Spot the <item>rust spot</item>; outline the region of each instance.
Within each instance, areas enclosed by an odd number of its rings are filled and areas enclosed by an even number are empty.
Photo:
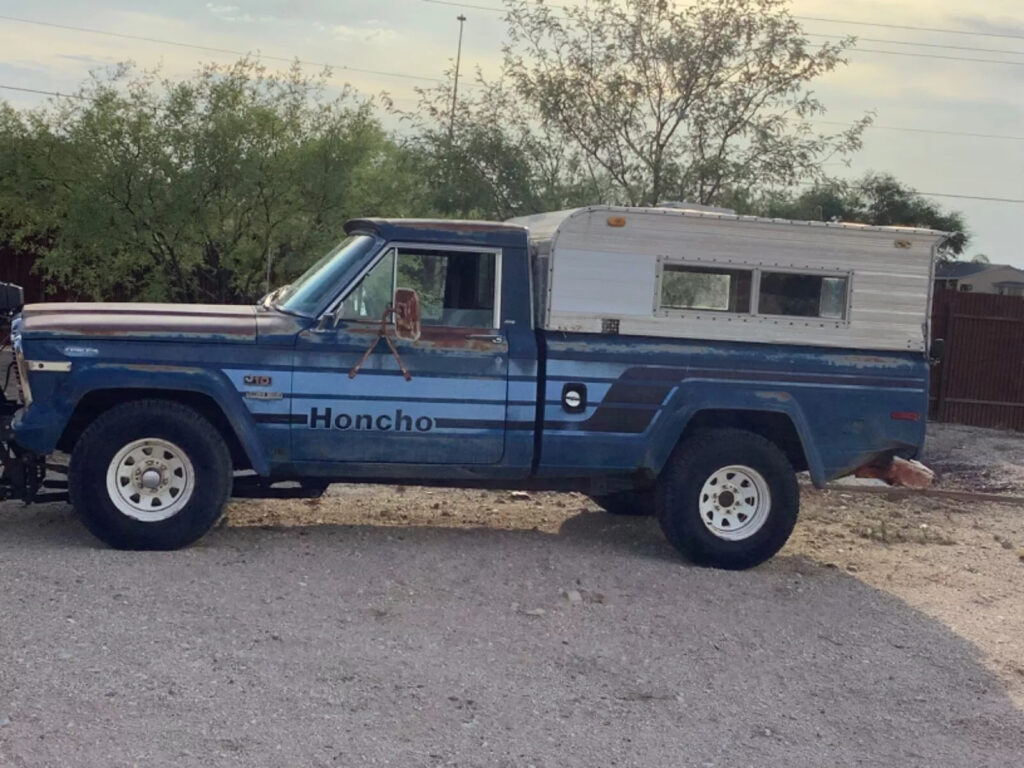
[[[102,304],[78,303],[33,305],[23,313],[25,333],[60,336],[93,337],[126,337],[232,339],[256,339],[255,307],[245,306],[187,305],[169,305],[140,303]]]
[[[134,363],[128,364],[106,363],[101,363],[94,366],[97,368],[108,368],[122,370],[128,370],[152,373],[170,373],[195,375],[205,373],[202,369],[189,368],[171,365],[148,364]]]
[[[496,345],[485,339],[473,339],[467,338],[474,335],[498,334],[494,329],[461,327],[462,328],[422,325],[420,338],[415,342],[395,339],[400,346],[408,345],[425,349],[462,349],[485,352],[494,350]],[[354,324],[345,329],[351,334],[370,338],[378,335],[379,330],[377,326],[361,325]]]
[[[850,356],[847,361],[854,365],[883,365],[891,363],[891,359],[877,356]]]
[[[792,397],[789,393],[782,391],[762,391],[756,392],[756,396],[764,400],[770,400],[785,403],[791,401]]]
[[[893,369],[906,367],[907,363],[901,359],[893,357],[886,357],[875,355],[830,355],[824,359],[831,365],[845,367],[852,366],[861,368],[866,367],[880,367]]]

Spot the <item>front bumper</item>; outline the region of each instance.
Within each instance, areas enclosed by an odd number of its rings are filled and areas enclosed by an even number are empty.
[[[5,399],[0,402],[0,465],[0,502],[12,499],[19,499],[27,503],[37,503],[67,501],[66,482],[57,480],[47,480],[47,457],[26,449],[16,440],[13,422],[20,412],[12,416],[9,412],[12,401]],[[63,489],[59,492],[43,492],[44,489]]]

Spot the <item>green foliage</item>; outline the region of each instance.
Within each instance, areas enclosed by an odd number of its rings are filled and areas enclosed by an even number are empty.
[[[417,185],[403,182],[404,156],[378,124],[369,103],[357,101],[348,91],[332,100],[325,99],[326,77],[309,78],[297,67],[274,75],[246,58],[228,67],[207,66],[187,81],[173,81],[123,65],[107,79],[95,80],[55,107],[18,114],[6,107],[0,115],[0,168],[15,170],[2,181],[3,222],[16,242],[35,245],[40,254],[38,264],[51,281],[87,297],[216,302],[251,301],[284,275],[295,275],[342,237],[342,223],[354,215],[411,213]]]
[[[404,146],[411,157],[415,157],[417,174],[425,181],[423,202],[427,211],[442,216],[502,220],[519,215],[588,204],[603,198],[597,182],[587,175],[570,148],[556,142],[551,133],[532,124],[503,82],[488,83],[478,75],[473,91],[463,87],[453,116],[451,110],[451,84],[442,84],[432,89],[420,89],[420,102],[417,111],[405,112],[391,108],[410,128]]]
[[[298,66],[276,73],[247,58],[228,66],[208,65],[179,82],[126,64],[88,82],[75,96],[45,108],[20,111],[0,102],[0,243],[34,255],[49,284],[86,298],[169,301],[246,302],[299,274],[343,237],[343,222],[354,216],[428,216],[497,219],[596,203],[653,204],[674,199],[731,206],[746,212],[801,219],[837,219],[965,231],[961,216],[944,212],[887,175],[872,175],[854,185],[828,180],[822,163],[855,152],[868,117],[833,136],[817,133],[810,122],[825,110],[809,89],[813,81],[844,63],[843,53],[853,40],[813,47],[780,0],[701,0],[678,6],[662,0],[598,0],[553,11],[542,3],[508,0],[508,38],[500,77],[462,85],[453,114],[451,82],[421,91],[418,109],[403,113],[384,101],[405,127],[394,136],[384,130],[371,105],[346,88],[339,96],[328,96],[328,73],[307,77]],[[816,187],[798,197],[763,192],[809,182]],[[946,254],[961,254],[967,237],[961,233],[948,243]]]
[[[736,199],[732,202],[740,212],[800,220],[823,221],[842,221],[887,226],[907,226],[933,229],[953,233],[940,251],[940,258],[954,258],[962,254],[969,238],[962,215],[955,212],[947,212],[888,174],[869,173],[858,181],[850,183],[837,180],[828,180],[796,196],[770,194],[758,199]]]

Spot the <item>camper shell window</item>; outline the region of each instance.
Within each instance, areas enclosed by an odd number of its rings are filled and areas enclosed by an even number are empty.
[[[811,270],[747,268],[675,261],[661,258],[655,300],[655,311],[663,315],[712,312],[767,320],[783,317],[802,319],[806,322],[821,320],[842,323],[848,322],[849,297],[851,273],[823,274]]]
[[[841,320],[845,319],[846,313],[848,279],[844,276],[825,276],[802,273],[774,272],[765,271],[760,274],[759,287],[758,313],[764,315],[774,315]]]
[[[660,308],[705,310],[738,313],[749,313],[753,272],[748,270],[678,264],[665,264],[662,275],[660,297]]]

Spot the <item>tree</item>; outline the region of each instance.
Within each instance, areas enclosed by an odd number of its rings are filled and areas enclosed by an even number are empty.
[[[503,220],[513,216],[586,204],[605,197],[596,180],[586,175],[571,148],[559,143],[549,130],[529,122],[516,96],[503,81],[488,83],[478,72],[474,92],[464,90],[453,114],[450,82],[428,89],[417,89],[421,98],[415,111],[400,111],[385,97],[389,109],[412,127],[405,140],[405,147],[425,185],[424,205],[434,215]]]
[[[506,0],[508,32],[501,75],[490,82],[478,74],[475,91],[462,90],[450,134],[451,84],[422,91],[418,112],[404,114],[416,130],[415,145],[434,161],[439,188],[477,189],[474,200],[489,200],[489,210],[520,213],[599,201],[645,206],[673,199],[711,204],[737,190],[787,185],[803,179],[823,179],[822,162],[857,150],[867,117],[834,136],[815,132],[810,121],[825,109],[807,89],[809,83],[845,62],[841,55],[853,39],[813,47],[785,8],[786,0],[701,0],[678,8],[664,0],[596,0],[582,5],[556,8],[523,0]]]
[[[940,247],[939,258],[950,259],[961,256],[970,237],[961,214],[946,211],[890,175],[871,172],[853,183],[833,179],[825,181],[795,197],[782,194],[767,195],[758,200],[738,199],[733,201],[740,212],[800,220],[843,221],[884,226],[908,226],[934,229],[952,233],[951,237]]]
[[[42,243],[38,264],[49,279],[89,297],[210,302],[251,301],[282,275],[296,273],[342,237],[345,218],[377,212],[410,213],[416,189],[401,176],[405,159],[374,118],[371,103],[357,101],[347,89],[337,98],[326,99],[327,74],[310,78],[298,66],[273,74],[249,59],[227,66],[208,65],[187,81],[174,81],[123,64],[107,77],[94,79],[76,94],[52,107],[20,114],[6,107],[0,114],[0,168],[13,170],[0,184],[8,236],[22,243]]]

